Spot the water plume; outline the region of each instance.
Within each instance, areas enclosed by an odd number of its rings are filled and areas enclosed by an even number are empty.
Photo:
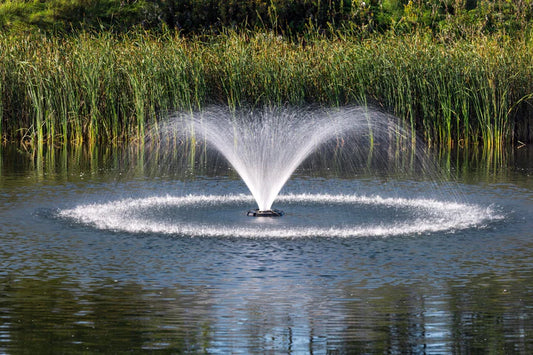
[[[314,152],[323,145],[332,144],[337,147],[358,146],[362,144],[368,147],[374,145],[378,139],[405,137],[397,125],[393,124],[388,115],[362,107],[351,106],[339,108],[312,108],[268,107],[257,109],[243,109],[234,111],[223,107],[212,107],[200,112],[192,113],[176,113],[162,130],[163,135],[180,134],[188,141],[204,141],[223,155],[244,181],[256,201],[260,211],[270,210],[281,189],[296,169]]]

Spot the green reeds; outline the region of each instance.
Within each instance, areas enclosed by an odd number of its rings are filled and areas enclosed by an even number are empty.
[[[466,39],[442,40],[424,32],[407,35],[383,34],[361,39],[356,32],[324,35],[312,32],[294,40],[264,31],[227,31],[217,35],[186,38],[171,32],[157,36],[142,32],[121,35],[80,33],[69,37],[45,37],[33,35],[0,35],[0,132],[7,141],[19,141],[33,145],[74,143],[79,144],[142,142],[150,132],[157,132],[158,121],[174,110],[194,110],[210,104],[221,104],[233,106],[317,104],[321,105],[372,104],[398,115],[413,133],[412,140],[419,136],[430,146],[452,147],[476,144],[492,149],[517,140],[533,139],[522,132],[532,119],[531,105],[533,89],[533,43],[498,35]]]

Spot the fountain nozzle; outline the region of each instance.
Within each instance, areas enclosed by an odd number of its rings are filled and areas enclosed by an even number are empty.
[[[247,216],[254,217],[280,217],[284,215],[284,212],[280,210],[275,209],[269,210],[263,210],[255,209],[247,212]]]

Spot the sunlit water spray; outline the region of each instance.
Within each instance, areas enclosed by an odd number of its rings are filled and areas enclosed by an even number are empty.
[[[269,211],[283,186],[301,163],[320,147],[333,142],[337,149],[341,146],[346,150],[352,149],[345,145],[373,145],[375,140],[389,139],[393,137],[406,140],[403,132],[385,114],[360,107],[347,107],[327,110],[323,109],[267,108],[257,110],[244,110],[232,112],[227,109],[215,108],[196,114],[177,114],[163,132],[186,132],[197,139],[204,140],[224,156],[244,181],[256,201],[259,211]]]
[[[425,155],[416,148],[411,133],[399,126],[391,116],[364,108],[312,109],[272,108],[232,111],[227,108],[214,107],[201,112],[176,114],[158,128],[159,139],[153,139],[149,145],[159,155],[167,155],[176,160],[176,144],[187,149],[179,155],[194,157],[198,155],[197,149],[213,149],[223,156],[240,176],[253,196],[238,193],[222,194],[211,193],[174,196],[168,195],[82,205],[59,212],[60,216],[100,229],[138,233],[153,233],[198,236],[287,237],[316,236],[343,237],[404,235],[454,231],[470,228],[479,228],[504,217],[491,208],[457,202],[448,195],[446,201],[431,197],[428,189],[422,198],[409,198],[376,194],[376,189],[370,194],[366,191],[342,191],[338,193],[297,193],[278,195],[297,167],[302,165],[313,166],[313,157],[355,172],[373,165],[400,168],[425,169]],[[270,211],[274,203],[282,205],[286,212],[284,218],[274,221],[247,218],[245,212],[255,200],[259,211]],[[174,167],[172,160],[162,163],[156,159],[147,159],[156,165]]]

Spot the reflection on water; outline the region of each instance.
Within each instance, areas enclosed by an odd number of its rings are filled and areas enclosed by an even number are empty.
[[[386,353],[457,352],[531,353],[533,330],[531,319],[530,290],[524,290],[523,283],[531,284],[532,278],[506,281],[494,274],[483,274],[470,280],[448,281],[438,290],[423,284],[387,285],[371,288],[346,282],[338,289],[329,289],[336,283],[323,281],[325,287],[307,290],[306,285],[296,284],[290,287],[278,278],[270,281],[251,277],[238,283],[243,288],[238,291],[210,286],[194,287],[180,285],[151,287],[126,281],[102,279],[92,284],[76,283],[64,278],[55,279],[41,275],[22,279],[9,275],[2,277],[0,347],[1,352],[21,350],[31,353],[51,352],[55,353],[90,352],[118,352],[161,349],[173,352],[241,352],[245,353],[284,352],[308,352],[323,353],[330,351],[365,353],[370,352]],[[327,276],[316,274],[316,278]]]
[[[8,177],[24,175],[30,184],[42,179],[69,180],[79,177],[81,181],[88,176],[109,175],[111,171],[117,174],[116,179],[144,176],[155,178],[169,177],[174,178],[193,178],[197,176],[230,176],[237,179],[236,174],[228,165],[224,158],[215,152],[208,150],[200,141],[193,150],[187,143],[179,142],[170,149],[164,150],[159,146],[117,148],[112,146],[100,147],[75,146],[62,149],[50,148],[43,151],[28,151],[14,145],[0,146],[0,183]],[[355,153],[352,149],[343,154],[320,151],[302,164],[296,173],[308,176],[333,177],[341,176],[351,178],[355,175],[382,175],[385,171],[388,175],[423,174],[428,178],[460,179],[469,182],[500,182],[504,180],[527,180],[533,173],[533,146],[503,151],[487,151],[475,148],[426,152],[421,149],[411,154],[398,155],[393,152],[387,157],[382,154],[373,155],[376,151],[358,151],[359,159],[343,159],[346,155]],[[416,159],[412,155],[419,155]]]
[[[246,194],[245,186],[223,165],[202,171],[200,163],[194,175],[188,169],[159,177],[138,151],[56,151],[39,158],[11,147],[2,149],[0,170],[0,353],[160,352],[173,353],[482,353],[533,353],[533,220],[533,191],[531,151],[519,150],[497,162],[455,154],[440,156],[446,179],[457,177],[456,193],[471,204],[491,205],[505,217],[479,228],[389,237],[335,238],[308,237],[287,239],[274,238],[198,237],[103,230],[57,218],[57,211],[92,202],[104,203],[130,197],[199,194]],[[322,177],[302,171],[287,185],[285,193],[326,192],[414,196],[437,195],[436,184],[409,173],[390,179],[368,175],[334,180],[327,169]],[[439,197],[449,199],[449,189]]]

